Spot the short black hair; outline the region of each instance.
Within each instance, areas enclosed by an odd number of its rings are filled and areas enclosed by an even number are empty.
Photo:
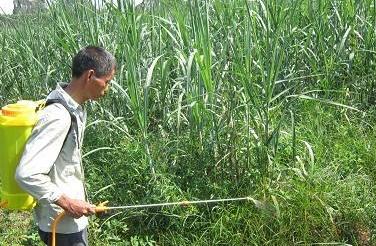
[[[92,46],[87,46],[79,51],[73,58],[72,63],[72,77],[78,78],[86,71],[92,69],[95,71],[96,76],[101,77],[109,74],[112,70],[116,68],[116,61],[113,55],[102,47]]]

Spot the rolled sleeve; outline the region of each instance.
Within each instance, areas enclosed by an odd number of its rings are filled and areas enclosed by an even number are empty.
[[[60,190],[51,180],[49,173],[59,154],[69,130],[71,122],[70,114],[61,104],[53,104],[46,107],[41,113],[40,117],[29,138],[18,166],[15,174],[15,178],[20,187],[42,203],[53,203],[63,194]]]

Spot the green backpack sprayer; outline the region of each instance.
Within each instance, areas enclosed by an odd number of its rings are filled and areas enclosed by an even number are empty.
[[[39,104],[38,102],[28,101],[19,101],[19,102],[2,107],[0,114],[0,175],[1,179],[0,198],[0,208],[4,208],[14,210],[28,210],[33,208],[36,204],[35,199],[21,189],[16,182],[14,178],[14,175],[25,145],[32,130],[38,119],[38,114],[36,110]]]

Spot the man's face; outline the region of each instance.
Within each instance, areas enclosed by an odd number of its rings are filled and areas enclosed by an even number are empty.
[[[115,73],[115,69],[113,69],[109,74],[101,77],[97,77],[95,74],[95,72],[91,77],[91,82],[90,80],[88,91],[89,89],[89,95],[90,99],[94,100],[98,100],[99,98],[103,97],[108,90],[110,81],[114,78]]]

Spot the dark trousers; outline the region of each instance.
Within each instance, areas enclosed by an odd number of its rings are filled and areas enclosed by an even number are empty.
[[[70,234],[66,234],[56,233],[56,246],[88,246],[88,232],[87,228],[79,232]],[[51,246],[52,244],[52,233],[48,232],[45,232],[39,229],[38,232],[41,239],[46,245]]]

